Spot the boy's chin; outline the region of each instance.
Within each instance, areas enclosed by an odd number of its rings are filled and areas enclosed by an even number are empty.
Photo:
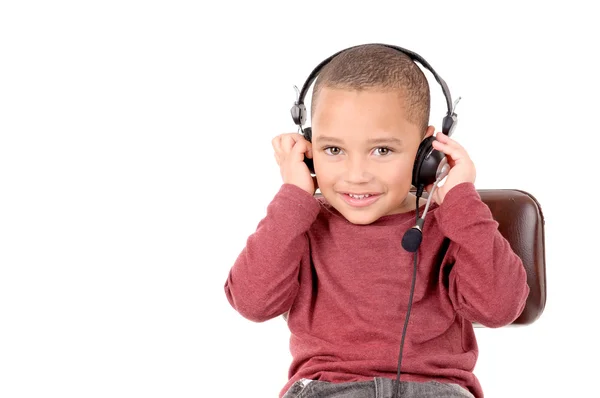
[[[359,211],[346,208],[336,209],[344,216],[346,220],[353,224],[360,225],[367,225],[372,223],[378,220],[382,215],[381,213],[373,209],[365,211]]]
[[[355,225],[368,225],[376,221],[379,217],[364,218],[360,218],[346,217],[347,220],[351,223]]]

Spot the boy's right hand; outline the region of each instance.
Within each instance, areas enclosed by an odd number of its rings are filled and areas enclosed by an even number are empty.
[[[287,183],[295,185],[312,195],[314,194],[317,187],[316,178],[313,177],[304,161],[305,153],[308,158],[313,158],[312,148],[312,144],[308,141],[299,133],[287,133],[276,136],[272,141],[276,161],[280,168],[280,172],[284,183]]]

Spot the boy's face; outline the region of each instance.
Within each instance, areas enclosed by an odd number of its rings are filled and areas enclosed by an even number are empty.
[[[397,92],[386,92],[370,90],[360,91],[337,89],[323,87],[317,98],[316,109],[312,119],[312,145],[315,170],[320,190],[325,199],[349,221],[355,224],[369,224],[386,215],[409,211],[415,208],[414,197],[411,201],[408,194],[411,187],[412,169],[422,133],[418,126],[406,120],[403,97]],[[426,136],[432,135],[435,129],[431,126],[427,129]]]

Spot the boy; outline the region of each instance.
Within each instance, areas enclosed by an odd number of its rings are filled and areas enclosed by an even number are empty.
[[[408,308],[414,257],[400,246],[403,236],[415,223],[417,205],[421,215],[426,201],[410,193],[412,169],[420,142],[434,134],[434,126],[429,126],[430,89],[424,74],[406,54],[380,45],[362,45],[341,52],[324,67],[314,85],[311,112],[312,138],[310,142],[297,133],[278,135],[272,142],[283,183],[230,271],[225,286],[226,297],[234,308],[247,319],[260,323],[283,314],[291,331],[290,348],[293,358],[288,381],[279,394],[279,398],[312,397],[396,397],[399,391],[403,397],[483,397],[481,386],[473,373],[478,353],[472,321],[491,328],[509,324],[521,314],[529,292],[524,266],[497,229],[497,224],[475,189],[475,166],[462,146],[444,134],[435,134],[434,148],[446,154],[450,170],[443,185],[436,187],[423,229],[424,239],[418,250],[419,260],[411,312]],[[404,322],[410,314],[403,348],[400,384],[399,346]],[[311,175],[303,157],[313,159],[316,181]],[[322,197],[313,196],[318,186]]]

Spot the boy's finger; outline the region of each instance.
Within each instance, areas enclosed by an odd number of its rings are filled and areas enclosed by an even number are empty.
[[[276,136],[278,137],[274,137],[272,141],[272,146],[275,151],[280,151],[281,141],[281,136]]]
[[[462,147],[458,147],[449,145],[445,143],[438,141],[433,141],[432,145],[435,149],[439,150],[450,157],[455,161],[461,159],[465,157],[466,153]]]
[[[282,137],[281,148],[284,152],[288,153],[291,152],[295,144],[295,140],[290,136],[286,135]]]
[[[306,143],[305,143],[307,156],[312,159],[313,158],[312,145],[311,143],[306,141]]]
[[[308,153],[308,157],[312,157],[312,152],[307,144],[309,143],[305,141],[299,141],[297,142],[296,142],[292,149],[292,152],[303,156],[307,153]]]
[[[446,135],[442,133],[438,133],[436,136],[437,141],[449,146],[464,149],[461,144],[457,141]]]
[[[446,135],[440,132],[441,133],[436,134],[436,139],[433,141],[436,141],[445,145],[451,146],[455,145],[453,144],[456,142]]]
[[[286,144],[283,148],[291,152],[292,147],[300,143],[307,143],[307,142],[300,134],[296,133],[289,133],[291,134],[286,134],[283,139]]]
[[[441,200],[440,194],[440,190],[438,189],[437,188],[435,194],[434,192],[434,196],[433,198],[436,202],[437,203],[439,204]]]
[[[445,134],[441,132],[437,132],[435,136],[435,139],[440,141],[442,142],[446,142],[451,138]]]

